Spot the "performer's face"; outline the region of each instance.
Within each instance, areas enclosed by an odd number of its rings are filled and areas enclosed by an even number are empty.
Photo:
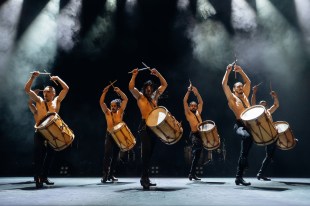
[[[44,99],[47,101],[51,101],[53,100],[55,95],[55,90],[54,92],[53,88],[49,87],[46,87],[43,91]]]
[[[112,102],[110,105],[111,111],[114,113],[116,113],[118,109],[117,103],[116,102]]]
[[[198,107],[197,103],[193,102],[191,104],[190,102],[189,108],[191,112],[196,112],[198,108]]]
[[[233,89],[235,94],[243,94],[243,84],[239,82],[235,84]]]
[[[152,95],[153,91],[153,89],[151,85],[149,85],[145,88],[144,93],[144,94],[146,97],[150,97]]]

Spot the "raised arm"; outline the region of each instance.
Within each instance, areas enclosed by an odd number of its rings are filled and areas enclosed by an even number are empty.
[[[268,109],[270,113],[271,114],[276,111],[276,110],[279,106],[279,102],[276,92],[272,91],[270,94],[274,100],[274,102],[272,106]]]
[[[51,80],[55,81],[56,80],[62,87],[62,89],[58,96],[58,99],[57,100],[61,102],[65,97],[67,94],[69,90],[69,87],[60,77],[56,76],[51,76]]]
[[[226,96],[227,100],[229,101],[233,99],[232,91],[231,90],[229,86],[228,85],[228,81],[229,75],[232,69],[232,65],[231,64],[227,66],[226,71],[223,78],[222,83],[222,87]]]
[[[100,98],[99,103],[103,112],[106,114],[109,110],[107,106],[104,101],[105,101],[105,98],[109,88],[111,85],[109,85],[105,87],[102,93]]]
[[[28,106],[30,110],[33,114],[37,113],[37,109],[35,105],[34,106],[33,101],[34,100],[30,99],[28,101]]]
[[[157,101],[158,97],[164,92],[168,85],[165,79],[160,73],[161,72],[157,72],[159,71],[153,68],[151,71],[151,74],[157,76],[159,78],[161,85],[158,87],[157,92],[155,96],[155,100]]]
[[[252,89],[252,93],[253,91],[251,98],[251,103],[252,107],[254,105],[256,105],[256,95],[258,88],[258,87],[256,84]]]
[[[203,101],[201,97],[200,93],[199,93],[197,88],[193,86],[192,89],[192,90],[194,94],[197,98],[198,102],[198,109],[197,109],[199,114],[201,114],[203,106]]]
[[[30,110],[33,114],[36,114],[37,113],[37,109],[33,102],[33,101],[30,97],[28,101],[28,106]],[[39,89],[35,89],[34,92],[37,96],[40,90]]]
[[[183,103],[184,109],[185,114],[189,114],[190,110],[188,106],[188,98],[191,91],[191,86],[189,86],[185,95],[183,99]]]
[[[124,111],[128,102],[128,99],[125,93],[122,92],[118,87],[114,87],[114,91],[118,94],[119,94],[122,100],[122,102],[120,108],[121,112],[125,112]]]
[[[38,71],[34,71],[29,79],[26,83],[24,87],[25,92],[26,92],[33,101],[38,102],[40,101],[40,99],[38,95],[32,90],[31,91],[31,87],[33,83],[34,79],[40,75],[40,72]]]
[[[133,96],[137,99],[142,95],[139,91],[135,86],[135,81],[136,77],[138,74],[138,70],[137,68],[132,71],[132,75],[131,79],[129,83],[129,89]]]
[[[243,91],[247,98],[249,96],[251,88],[251,82],[250,80],[241,67],[237,65],[235,65],[234,71],[239,73],[241,75],[244,82],[243,83]]]

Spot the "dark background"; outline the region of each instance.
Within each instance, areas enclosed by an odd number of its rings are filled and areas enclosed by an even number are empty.
[[[190,80],[198,89],[204,101],[204,106],[202,116],[204,120],[210,119],[216,123],[221,140],[225,143],[226,154],[224,162],[222,153],[213,152],[213,163],[203,166],[203,176],[234,176],[240,149],[240,140],[234,135],[233,128],[234,116],[228,107],[221,83],[227,65],[233,61],[236,53],[238,62],[252,81],[252,86],[261,82],[257,100],[264,99],[271,104],[270,87],[278,93],[281,107],[273,114],[274,121],[287,121],[298,141],[297,147],[287,151],[277,149],[273,163],[268,170],[268,175],[280,177],[309,177],[310,169],[308,158],[310,141],[308,137],[309,93],[309,28],[301,23],[297,5],[291,0],[265,0],[272,9],[253,0],[244,1],[256,17],[246,17],[247,13],[242,9],[234,7],[236,1],[225,0],[210,0],[209,4],[214,9],[205,16],[201,14],[201,1],[151,0],[138,0],[131,6],[126,0],[117,0],[114,9],[109,9],[108,5],[110,1],[96,0],[75,1],[80,3],[80,11],[74,15],[70,13],[71,0],[59,0],[59,12],[74,24],[65,24],[65,19],[57,19],[58,28],[54,53],[48,50],[53,41],[50,39],[37,50],[32,49],[44,38],[32,25],[50,2],[46,0],[24,0],[20,7],[20,15],[14,23],[10,16],[15,7],[9,7],[11,1],[1,1],[0,6],[2,37],[0,48],[1,52],[0,137],[1,176],[21,176],[32,175],[33,118],[27,106],[28,97],[23,90],[24,85],[28,79],[30,71],[46,69],[64,80],[71,88],[61,106],[60,116],[76,134],[72,147],[58,153],[50,175],[61,175],[62,166],[68,166],[68,176],[101,176],[106,122],[99,105],[99,98],[104,87],[111,81],[117,80],[116,85],[127,94],[129,100],[125,113],[124,120],[137,139],[138,143],[131,153],[124,153],[117,171],[117,176],[139,176],[140,147],[137,130],[141,117],[135,100],[127,88],[131,75],[127,73],[135,68],[143,68],[142,62],[158,69],[168,82],[168,88],[158,104],[166,107],[183,125],[184,131],[182,139],[174,145],[167,145],[159,141],[155,149],[152,166],[157,166],[158,176],[186,176],[189,169],[185,140],[189,133],[189,127],[184,115],[182,101]],[[264,157],[264,147],[253,145],[249,158],[250,166],[247,176],[255,176]],[[42,88],[47,85],[54,85],[58,93],[61,89],[48,80],[48,76],[40,76],[34,83],[33,88]],[[159,85],[158,79],[150,75],[148,71],[142,71],[137,78],[136,85],[139,90],[145,80],[152,79]],[[110,90],[106,99],[107,104],[118,95]],[[30,28],[37,34],[37,38],[27,39]],[[230,85],[241,80],[239,75],[235,81],[233,73],[228,81]],[[180,2],[187,2],[186,7],[180,9]],[[301,14],[309,14],[309,5],[305,5],[306,12]],[[207,160],[205,151],[201,163]],[[240,18],[232,18],[234,11]],[[252,19],[257,23],[246,23]],[[190,100],[195,100],[194,96],[190,96]]]

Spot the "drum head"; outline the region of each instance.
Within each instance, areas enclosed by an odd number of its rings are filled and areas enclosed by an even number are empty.
[[[121,122],[119,123],[113,127],[113,131],[120,129],[125,123],[123,122]]]
[[[289,127],[288,123],[282,122],[280,123],[275,123],[275,126],[279,134],[280,133],[285,132]]]
[[[204,121],[206,122],[201,123],[198,128],[198,130],[203,132],[204,131],[208,131],[212,130],[215,126],[214,122],[210,121]]]
[[[241,113],[241,118],[243,121],[247,121],[255,119],[261,116],[265,111],[265,110],[264,106],[260,105],[256,105],[251,107],[246,109],[246,110]]]
[[[49,115],[47,116],[43,119],[42,120],[39,126],[37,127],[44,127],[48,126],[48,125],[54,118],[56,114],[54,113],[49,113],[51,114],[47,114]]]
[[[163,121],[164,121],[167,115],[167,109],[166,109],[163,107],[159,107],[151,111],[147,119],[146,124],[151,127],[153,126],[157,126],[158,125]]]

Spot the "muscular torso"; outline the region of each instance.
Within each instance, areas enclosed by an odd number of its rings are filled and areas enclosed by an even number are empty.
[[[234,112],[236,119],[241,119],[240,115],[241,115],[242,112],[246,109],[243,105],[244,102],[245,105],[248,107],[250,107],[250,104],[247,97],[243,94],[242,97],[237,97],[234,93],[233,95],[233,99],[228,102],[228,104],[231,110]],[[242,101],[241,103],[241,99],[243,102],[243,104]]]
[[[151,111],[156,107],[157,107],[157,104],[155,100],[153,98],[152,103],[148,101],[146,97],[144,96],[140,96],[137,101],[137,103],[141,113],[142,119],[147,119]]]
[[[197,132],[198,130],[197,125],[198,127],[198,124],[202,122],[202,119],[199,113],[198,114],[198,110],[196,113],[196,117],[195,118],[195,114],[191,112],[187,113],[186,114],[186,118],[190,125],[191,131],[193,132]],[[198,117],[198,121],[197,119]]]
[[[105,116],[107,124],[107,129],[108,131],[112,131],[114,126],[121,122],[122,122],[123,114],[123,113],[118,110],[118,111],[114,113],[109,110],[105,113]]]
[[[36,112],[32,115],[34,115],[35,125],[37,125],[40,121],[39,117],[37,112]]]
[[[36,114],[34,117],[36,122],[37,127],[39,123],[45,116],[46,116],[47,112],[57,112],[58,114],[60,107],[60,102],[56,100],[58,99],[57,97],[52,100],[53,101],[47,102],[46,103],[48,108],[46,108],[45,102],[40,96],[40,101],[38,102],[36,102],[37,113]]]

